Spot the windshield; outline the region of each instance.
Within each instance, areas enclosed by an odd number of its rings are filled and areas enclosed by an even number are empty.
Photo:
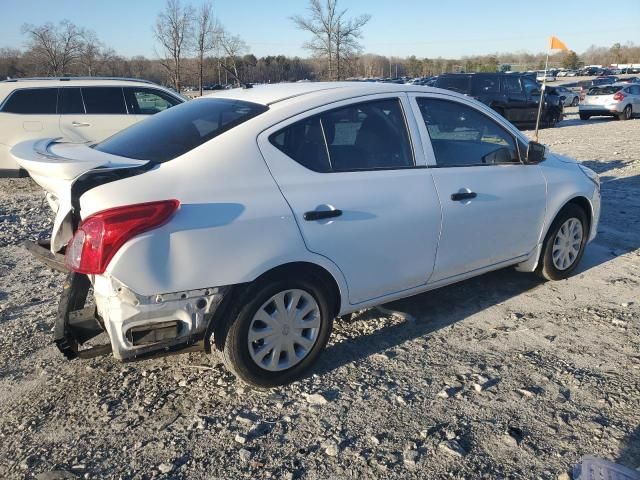
[[[594,87],[589,90],[587,94],[588,95],[612,95],[622,89],[622,87],[620,86],[604,86],[602,87]]]
[[[155,115],[126,129],[95,145],[94,149],[107,153],[132,159],[149,160],[155,163],[166,162],[179,156],[267,110],[267,106],[238,100],[215,98],[206,98],[187,102],[171,108]]]
[[[461,93],[468,93],[470,90],[470,77],[466,75],[451,75],[447,76],[443,76],[439,77],[436,82],[436,87],[441,88],[447,89]]]

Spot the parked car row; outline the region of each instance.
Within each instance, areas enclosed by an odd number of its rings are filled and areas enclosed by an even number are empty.
[[[514,124],[526,126],[536,124],[541,92],[541,86],[530,74],[484,73],[470,73],[468,74],[445,74],[438,76],[435,82],[435,87],[447,89],[473,97],[488,106]],[[566,98],[561,98],[555,89],[548,88],[544,96],[543,109],[541,115],[541,122],[543,126],[553,126],[563,119],[563,108]]]
[[[21,141],[33,138],[59,137],[76,142],[98,142],[143,119],[184,102],[185,98],[168,89],[143,80],[107,78],[75,78],[18,79],[0,82],[0,176],[19,176],[23,174],[9,154],[11,147]]]
[[[249,384],[268,387],[290,382],[306,374],[327,343],[335,317],[436,288],[509,265],[554,280],[568,277],[579,263],[587,243],[596,236],[601,205],[597,174],[571,159],[548,152],[544,146],[530,140],[494,110],[467,95],[419,86],[347,82],[283,84],[221,91],[171,108],[94,145],[65,143],[52,139],[21,142],[10,153],[45,190],[56,215],[49,251],[39,254],[53,263],[62,253],[70,273],[64,288],[54,331],[56,345],[69,358],[108,353],[126,361],[195,347],[219,350],[226,367]],[[530,121],[529,98],[538,87],[530,77],[466,75],[440,78],[476,94],[493,94],[515,99],[504,113]],[[106,330],[110,344],[90,347],[84,342]],[[96,305],[84,306],[91,287]]]

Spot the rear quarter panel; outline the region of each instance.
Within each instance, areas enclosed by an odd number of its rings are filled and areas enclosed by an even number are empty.
[[[256,131],[250,121],[180,157],[141,175],[103,185],[85,193],[80,199],[83,218],[95,212],[116,206],[174,198],[180,200],[181,206],[173,218],[162,227],[136,237],[125,244],[110,262],[107,272],[141,295],[149,295],[248,282],[274,267],[290,262],[307,261],[324,267],[334,276],[341,290],[346,291],[346,285],[338,268],[322,256],[311,254],[305,247],[294,217],[262,159],[256,143]]]

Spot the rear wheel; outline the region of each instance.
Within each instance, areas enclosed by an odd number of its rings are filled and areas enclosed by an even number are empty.
[[[559,213],[550,228],[544,242],[540,261],[536,272],[547,280],[558,280],[566,278],[573,272],[583,255],[588,235],[588,223],[587,216],[583,209],[574,204],[569,204]]]
[[[632,118],[633,114],[631,105],[627,105],[624,109],[622,113],[617,116],[621,120],[629,120]]]
[[[320,279],[308,274],[301,279],[275,278],[260,280],[249,286],[230,313],[228,326],[223,333],[222,359],[228,370],[245,382],[253,386],[267,388],[289,383],[301,378],[317,358],[326,345],[332,329],[334,306],[330,295]]]
[[[583,113],[582,112],[578,114],[581,120],[589,120],[591,116],[589,114]]]

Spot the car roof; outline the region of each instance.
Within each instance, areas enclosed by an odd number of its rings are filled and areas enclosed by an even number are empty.
[[[430,87],[414,85],[377,82],[299,82],[295,83],[284,83],[261,85],[256,85],[251,88],[237,88],[209,93],[199,98],[203,99],[212,98],[224,98],[247,101],[264,105],[270,105],[287,100],[304,96],[308,97],[338,92],[345,97],[351,97],[381,93],[406,92],[412,91],[425,92],[442,90]]]
[[[0,81],[0,102],[16,89],[33,88],[81,87],[94,86],[134,86],[159,88],[167,91],[166,88],[147,80],[140,79],[113,77],[33,77],[31,78],[19,78]]]
[[[1,85],[31,84],[41,86],[63,86],[69,84],[73,84],[74,85],[78,83],[85,84],[89,83],[94,84],[100,84],[104,83],[111,86],[114,83],[137,83],[156,85],[155,83],[148,80],[122,77],[27,77],[25,78],[17,78],[0,81]]]

